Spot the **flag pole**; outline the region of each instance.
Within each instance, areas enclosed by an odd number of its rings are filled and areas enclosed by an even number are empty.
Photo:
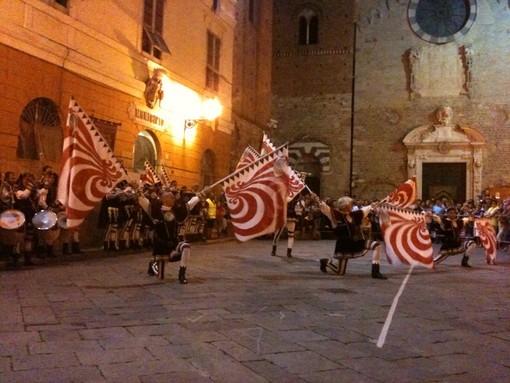
[[[264,159],[272,155],[276,152],[281,150],[283,148],[288,145],[288,142],[287,142],[274,150],[262,156],[255,161],[237,170],[223,178],[212,184],[204,188],[204,190],[208,190],[213,188],[214,187],[246,169],[253,166],[253,164],[259,162]]]

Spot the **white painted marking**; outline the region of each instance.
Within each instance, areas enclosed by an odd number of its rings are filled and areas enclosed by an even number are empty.
[[[385,322],[382,329],[381,333],[377,342],[377,347],[382,348],[385,342],[388,331],[392,321],[393,316],[395,312],[398,301],[408,281],[413,269],[414,265],[410,267],[410,268],[400,287],[400,288],[395,297]]]

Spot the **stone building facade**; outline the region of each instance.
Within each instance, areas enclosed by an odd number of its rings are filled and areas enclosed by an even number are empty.
[[[508,35],[510,12],[508,1],[455,1],[443,2],[445,8],[438,10],[425,0],[396,1],[369,0],[348,2],[324,1],[294,2],[290,8],[285,1],[275,1],[273,114],[281,121],[278,137],[302,146],[326,145],[331,169],[315,166],[321,194],[337,196],[346,192],[365,198],[381,198],[410,177],[417,176],[419,197],[428,198],[443,195],[458,199],[475,198],[487,189],[493,190],[507,186],[510,182],[505,170],[509,164],[506,154],[510,149],[507,132],[510,126],[509,68],[506,64],[510,46]],[[444,140],[427,142],[415,132],[425,127],[430,134],[438,124],[436,113],[442,106],[450,106],[453,112],[452,125],[457,133],[469,131],[469,142]],[[303,47],[299,40],[300,20],[304,16],[305,25],[312,15],[317,15],[318,29],[316,42]],[[323,159],[308,150],[296,150],[295,166],[303,168]],[[345,50],[345,54],[328,61],[327,49]],[[283,83],[275,73],[287,73],[287,83]],[[452,29],[442,28],[453,19]],[[355,12],[346,17],[348,7]],[[301,84],[299,88],[292,88],[292,83]],[[345,28],[345,37],[338,28]],[[354,79],[348,87],[351,74]],[[322,78],[331,83],[324,85]]]
[[[180,186],[204,188],[230,173],[231,165],[231,141],[234,124],[233,114],[244,117],[244,131],[236,133],[237,142],[261,140],[260,128],[255,129],[256,134],[250,138],[252,125],[258,126],[269,117],[270,64],[264,61],[264,66],[251,64],[249,80],[240,77],[245,63],[234,61],[248,53],[255,58],[259,52],[252,45],[259,46],[262,52],[270,52],[271,13],[271,0],[252,7],[249,0],[204,1],[200,0],[179,1],[141,0],[122,2],[59,0],[14,0],[0,2],[0,83],[3,91],[0,95],[0,171],[31,172],[38,178],[44,165],[49,165],[58,171],[68,104],[72,96],[92,119],[118,159],[122,161],[132,180],[137,182],[145,160],[149,160],[158,174],[163,171]],[[101,233],[96,231],[98,211],[94,211],[84,225],[82,242],[84,246],[101,246]],[[221,116],[209,118],[203,110],[211,101],[222,106]],[[234,46],[243,51],[236,56]],[[238,95],[233,103],[233,87]],[[262,29],[266,37],[258,37]]]

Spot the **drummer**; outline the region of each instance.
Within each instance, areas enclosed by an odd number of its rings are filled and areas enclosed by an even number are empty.
[[[4,176],[0,189],[0,208],[2,211],[8,209],[12,209],[13,207],[15,197],[14,196],[14,189],[16,182],[17,178],[14,172],[11,171],[7,171]]]
[[[15,198],[15,186],[17,179],[17,177],[15,173],[11,171],[6,171],[0,189],[0,208],[2,212],[14,208]],[[11,241],[16,238],[24,239],[24,234],[17,234],[24,229],[24,226],[17,229],[16,236],[11,235],[10,233],[6,233],[10,238],[1,237],[2,254],[6,255],[8,262],[8,268],[19,268],[19,259],[21,243],[15,243]],[[28,258],[28,260],[27,264],[31,264],[31,262]]]
[[[49,211],[56,214],[62,207],[57,198],[58,175],[54,173],[51,167],[45,166],[43,169],[43,176],[38,184],[37,191],[37,211]],[[37,245],[36,249],[39,257],[43,252],[46,257],[54,257],[54,243],[60,234],[54,231],[59,230],[58,225],[55,224],[52,228],[35,228],[43,230],[35,230]],[[50,233],[48,230],[54,230]]]
[[[15,252],[15,257],[22,253],[24,254],[25,265],[33,265],[31,257],[34,250],[34,227],[32,223],[32,219],[36,213],[37,205],[37,193],[34,175],[30,173],[22,173],[19,177],[14,189],[14,209],[21,211],[25,216],[25,222],[26,228],[24,240]]]

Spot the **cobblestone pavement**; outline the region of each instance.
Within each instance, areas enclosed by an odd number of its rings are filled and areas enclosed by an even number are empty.
[[[15,271],[0,270],[1,301],[0,342],[0,382],[148,382],[205,383],[392,382],[453,382],[510,382],[510,253],[498,253],[498,266],[486,266],[482,249],[477,249],[469,269],[460,267],[460,256],[452,256],[434,270],[397,268],[383,263],[382,270],[390,279],[377,281],[370,277],[370,260],[368,256],[350,261],[345,276],[320,273],[318,259],[332,252],[334,241],[296,241],[293,259],[285,256],[285,241],[280,241],[279,256],[270,257],[271,243],[265,240],[253,240],[247,243],[227,242],[193,245],[193,258],[187,274],[189,283],[181,286],[177,280],[178,264],[168,264],[164,281],[146,274],[149,253],[106,255],[92,253]]]

